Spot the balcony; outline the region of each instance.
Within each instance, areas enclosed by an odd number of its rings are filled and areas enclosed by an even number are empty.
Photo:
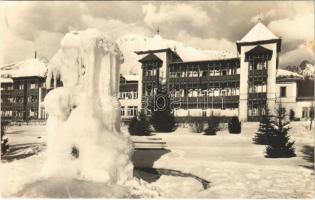
[[[32,102],[27,102],[27,106],[30,107],[38,107],[38,101],[37,100]]]
[[[23,102],[20,102],[16,103],[12,103],[12,107],[19,108],[23,108],[24,107],[24,103]]]
[[[267,77],[267,70],[265,69],[263,70],[249,70],[249,76],[255,76],[258,77],[256,76],[263,77]]]
[[[240,79],[240,75],[238,74],[234,74],[236,75],[217,76],[213,76],[195,77],[175,77],[169,78],[169,81],[172,82],[177,82],[194,83],[200,83],[217,82],[225,82],[234,81],[232,82],[239,81]]]
[[[143,81],[151,82],[155,81],[154,82],[158,79],[157,78],[156,76],[143,76]]]
[[[39,89],[29,89],[28,91],[30,95],[38,95]]]
[[[12,108],[12,103],[10,102],[2,102],[1,105],[1,110],[7,110]]]
[[[12,90],[12,96],[23,96],[24,94],[24,90],[23,90],[16,89]]]
[[[265,93],[248,93],[248,99],[256,99],[263,100],[267,99],[267,94]]]
[[[237,95],[233,96],[217,96],[211,97],[213,96],[197,97],[174,97],[173,100],[179,102],[187,102],[190,104],[204,103],[207,102],[210,104],[213,102],[215,104],[222,103],[238,103],[239,101],[239,96]]]

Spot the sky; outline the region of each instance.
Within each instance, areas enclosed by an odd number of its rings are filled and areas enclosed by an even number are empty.
[[[166,39],[177,40],[195,48],[209,50],[226,50],[236,54],[236,41],[241,39],[257,22],[259,18],[273,33],[282,38],[282,51],[280,57],[280,66],[299,65],[304,59],[313,60],[314,54],[314,3],[310,1],[202,1],[183,2],[175,1],[154,2],[144,1],[138,2],[134,1],[128,2],[119,1],[111,2],[67,2],[63,1],[55,2],[50,1],[40,2],[1,2],[0,4],[0,53],[1,57],[0,65],[16,62],[33,56],[36,48],[38,56],[50,59],[58,49],[60,41],[66,32],[73,30],[83,30],[89,28],[97,28],[116,39],[126,34],[138,34],[148,36],[152,36],[156,34],[157,27],[159,27],[161,36]]]

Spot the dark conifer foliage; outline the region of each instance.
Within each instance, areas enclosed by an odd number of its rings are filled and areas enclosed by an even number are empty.
[[[155,130],[155,131],[162,132],[171,132],[175,130],[176,128],[176,124],[174,115],[171,108],[170,107],[170,100],[169,96],[165,92],[161,91],[157,96],[154,102],[154,109],[152,109],[152,111],[151,122]]]
[[[219,116],[214,116],[213,114],[209,117],[208,122],[208,127],[205,131],[205,135],[216,135],[216,132],[219,130],[220,118]]]
[[[146,136],[150,135],[151,132],[150,125],[147,115],[146,115],[144,110],[142,110],[139,114],[138,119],[136,116],[130,121],[129,125],[128,130],[130,134],[131,135]]]
[[[290,130],[290,127],[288,127],[289,122],[285,120],[286,116],[286,112],[284,108],[283,108],[280,103],[276,110],[275,120],[273,123],[273,127],[274,125],[273,131],[270,137],[269,144],[266,148],[266,157],[275,158],[285,158],[292,157],[296,156],[295,152],[295,148],[293,146],[295,141],[291,142],[290,141],[289,142],[290,138],[288,135],[288,131]]]
[[[253,141],[255,144],[268,145],[269,143],[270,137],[274,130],[273,124],[272,117],[268,108],[265,108],[265,112],[262,116],[260,120],[259,128],[254,138],[253,137]]]
[[[234,116],[229,122],[228,125],[229,132],[233,134],[237,134],[241,133],[241,123],[238,118],[239,117]]]

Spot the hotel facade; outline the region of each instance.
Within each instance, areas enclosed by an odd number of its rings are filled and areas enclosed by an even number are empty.
[[[226,117],[238,116],[241,121],[258,121],[267,106],[273,112],[277,104],[281,103],[288,113],[293,111],[295,118],[304,119],[309,119],[314,110],[314,80],[308,80],[308,87],[305,87],[305,81],[302,75],[279,68],[279,54],[281,50],[281,39],[272,33],[269,29],[259,22],[240,40],[236,42],[237,56],[228,58],[185,62],[176,51],[169,48],[147,50],[134,52],[139,56],[139,66],[142,72],[138,75],[126,75],[120,77],[119,96],[121,107],[121,115],[122,121],[128,121],[133,117],[137,115],[140,109],[146,109],[162,88],[170,97],[173,107],[173,111],[176,118],[206,117],[213,114],[217,116]],[[42,73],[5,77],[1,76],[1,118],[15,121],[46,120],[47,116],[43,102],[45,95],[50,91],[46,89],[45,83],[46,75]],[[45,65],[35,58],[30,61],[38,65]],[[58,86],[62,86],[60,80]]]
[[[237,56],[233,58],[184,62],[176,52],[169,48],[134,52],[140,56],[141,71],[139,83],[139,104],[142,108],[146,108],[162,87],[166,90],[172,101],[177,103],[174,107],[174,113],[177,118],[186,117],[206,117],[212,114],[219,116],[226,117],[238,116],[241,121],[258,121],[267,106],[273,113],[276,105],[281,102],[284,107],[293,112],[296,118],[307,118],[314,108],[314,96],[303,97],[297,95],[300,93],[297,90],[299,81],[303,79],[301,75],[291,72],[285,70],[279,69],[279,54],[281,50],[281,39],[275,35],[265,26],[260,21],[240,40],[236,42],[237,50]]]

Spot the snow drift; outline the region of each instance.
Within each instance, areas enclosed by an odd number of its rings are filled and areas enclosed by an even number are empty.
[[[95,29],[88,29],[84,31],[73,31],[65,35],[61,42],[61,47],[57,53],[53,56],[48,65],[47,81],[46,86],[51,87],[50,83],[53,82],[55,88],[57,78],[63,82],[63,87],[56,88],[49,92],[44,101],[46,109],[49,115],[47,123],[47,159],[41,173],[45,176],[58,176],[74,178],[93,181],[104,182],[110,184],[123,183],[132,178],[133,166],[131,162],[132,146],[128,138],[120,132],[120,105],[117,96],[119,85],[119,71],[120,65],[123,61],[122,54],[116,43],[107,36]]]

